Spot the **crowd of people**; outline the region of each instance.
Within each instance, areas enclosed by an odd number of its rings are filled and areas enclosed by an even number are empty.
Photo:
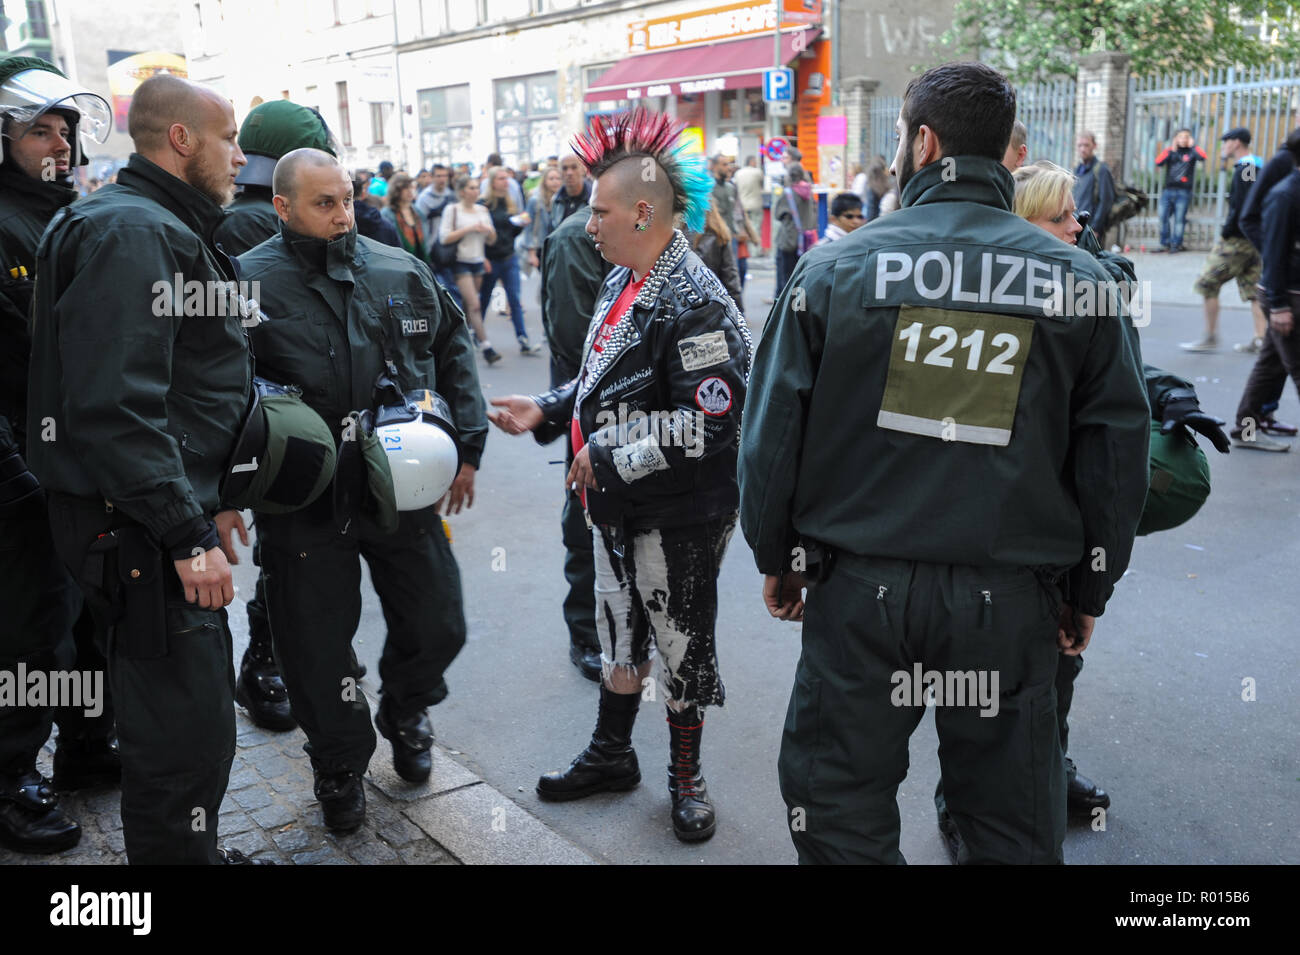
[[[81,838],[55,791],[119,783],[126,852],[131,863],[243,863],[251,860],[219,847],[217,821],[233,758],[235,702],[261,727],[304,730],[324,826],[349,833],[366,821],[364,776],[382,734],[403,780],[429,779],[433,738],[428,710],[449,695],[445,672],[467,640],[460,577],[442,516],[470,507],[489,428],[565,444],[567,469],[561,524],[571,662],[600,686],[593,736],[568,767],[539,777],[537,796],[559,802],[640,785],[632,732],[648,681],[666,701],[670,823],[681,841],[708,840],[719,825],[700,757],[705,713],[727,699],[718,657],[718,572],[737,526],[754,552],[764,605],[774,618],[804,624],[777,772],[800,862],[901,862],[896,791],[907,770],[907,742],[928,704],[936,706],[941,782],[935,798],[938,825],[956,862],[1061,863],[1066,814],[1105,811],[1111,797],[1070,760],[1067,719],[1084,650],[1128,563],[1134,538],[1188,521],[1210,491],[1198,434],[1226,453],[1230,442],[1187,381],[1146,363],[1126,306],[1063,311],[1052,289],[1094,287],[1097,302],[1135,278],[1130,260],[1106,251],[1076,214],[1082,174],[1100,178],[1090,152],[1080,174],[1029,158],[1011,83],[980,63],[937,66],[911,81],[897,121],[898,154],[857,172],[819,235],[810,177],[793,149],[771,204],[776,297],[756,347],[742,310],[747,260],[762,249],[762,174],[755,161],[685,151],[680,122],[642,108],[594,120],[566,155],[518,175],[493,154],[482,168],[349,173],[320,114],[286,100],[258,105],[241,124],[218,93],[174,76],[150,77],[133,95],[128,122],[135,152],[113,185],[77,200],[78,136],[106,133],[107,103],[39,59],[0,58],[0,239],[6,259],[0,513],[6,607],[0,667],[107,672],[106,706],[92,718],[69,707],[0,707],[0,842],[25,853],[62,852]],[[1244,444],[1258,440],[1288,374],[1300,385],[1291,314],[1300,203],[1299,130],[1231,206],[1231,223],[1261,250],[1266,334],[1233,433]],[[499,362],[482,318],[499,283],[522,356],[539,354],[523,324],[521,262],[539,271],[550,389],[484,401],[478,367]],[[360,620],[363,558],[387,620],[373,717],[351,644]],[[249,647],[235,673],[227,614],[246,510],[257,514]],[[42,778],[35,757],[58,722],[54,780]]]

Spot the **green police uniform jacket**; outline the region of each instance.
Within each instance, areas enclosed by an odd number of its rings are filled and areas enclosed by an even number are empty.
[[[1010,213],[1014,184],[1003,166],[987,158],[961,156],[925,167],[905,187],[902,210],[806,254],[774,307],[757,353],[740,447],[741,524],[761,572],[774,575],[792,567],[792,550],[802,538],[859,555],[981,566],[1026,566],[1061,575],[1066,598],[1081,612],[1098,616],[1127,565],[1148,485],[1149,410],[1136,357],[1128,344],[1122,315],[1076,313],[1054,289],[1067,283],[1109,285],[1108,273],[1091,257]]]
[[[565,381],[578,373],[586,336],[602,285],[612,266],[599,252],[586,229],[590,214],[585,204],[564,220],[544,241],[541,260],[543,276],[541,291],[542,320],[548,345]]]
[[[0,166],[0,444],[7,447],[11,439],[21,452],[25,454],[26,408],[30,350],[29,315],[34,284],[36,250],[44,230],[55,213],[76,198],[76,192],[68,186],[32,178],[6,162]],[[26,269],[26,275],[11,276],[10,269]]]
[[[304,401],[318,413],[341,440],[345,415],[374,406],[374,383],[384,368],[386,342],[397,367],[399,384],[404,392],[427,387],[447,400],[461,441],[463,463],[478,467],[486,438],[487,421],[471,343],[462,313],[421,262],[401,250],[357,235],[355,230],[332,242],[299,235],[282,224],[280,233],[238,258],[242,281],[259,284],[253,292],[268,320],[250,330],[259,375],[279,384],[300,387]]]
[[[230,262],[210,245],[222,211],[211,199],[136,153],[112,184],[56,214],[38,249],[28,410],[29,466],[48,490],[110,502],[171,549],[211,538],[208,518],[218,507],[219,483],[231,455],[250,395],[251,362],[239,312],[221,292],[235,278]]]
[[[278,233],[280,220],[272,201],[272,191],[268,188],[249,184],[226,211],[224,219],[217,228],[214,238],[217,245],[227,256],[239,256]]]

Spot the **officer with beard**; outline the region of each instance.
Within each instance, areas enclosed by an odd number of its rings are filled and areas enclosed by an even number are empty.
[[[34,295],[28,416],[29,464],[47,492],[54,545],[107,634],[108,675],[115,700],[122,766],[121,814],[126,851],[131,864],[216,864],[244,859],[217,850],[217,821],[235,749],[231,637],[224,608],[234,597],[227,556],[236,511],[220,511],[221,485],[250,403],[251,360],[239,311],[208,304],[235,279],[230,262],[209,244],[244,162],[231,104],[214,92],[168,74],[146,79],[133,95],[127,124],[136,150],[115,183],[59,212],[46,230],[36,259],[41,278]]]
[[[56,720],[59,725],[53,789],[65,790],[118,781],[122,770],[112,738],[113,714],[102,684],[104,657],[95,647],[93,621],[76,586],[54,551],[43,492],[26,466],[28,439],[26,413],[30,343],[28,319],[36,273],[36,249],[43,231],[56,212],[74,201],[73,168],[87,163],[78,146],[79,134],[101,143],[109,132],[109,109],[102,97],[73,85],[51,64],[31,57],[7,56],[0,60],[0,114],[3,118],[3,161],[0,165],[0,360],[0,602],[0,668],[17,682],[20,664],[29,673],[71,669],[100,676],[100,698],[92,705],[0,705],[0,844],[21,852],[53,852],[73,847],[80,838],[80,826],[62,813],[52,789],[36,770],[36,759]]]

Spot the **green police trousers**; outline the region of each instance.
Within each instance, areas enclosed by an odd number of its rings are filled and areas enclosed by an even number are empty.
[[[306,734],[314,768],[325,774],[350,770],[364,775],[377,742],[364,695],[356,684],[351,646],[362,613],[360,558],[365,557],[388,629],[379,666],[385,705],[397,718],[442,701],[448,693],[443,674],[464,644],[466,635],[459,570],[435,508],[400,513],[399,529],[386,535],[365,518],[353,519],[346,534],[339,533],[332,519],[314,506],[288,515],[258,515],[260,550],[267,608],[276,659],[289,695],[292,713]]]
[[[1058,589],[1028,568],[988,568],[840,555],[826,579],[809,587],[802,637],[802,652],[785,724],[778,767],[792,837],[802,863],[902,863],[896,793],[908,769],[908,739],[923,715],[927,686],[934,686],[940,765],[949,808],[963,841],[962,863],[1061,863],[1065,826],[1064,769],[1057,734],[1055,695]]]
[[[81,588],[101,634],[107,637],[108,684],[114,701],[122,767],[121,812],[126,853],[131,864],[217,864],[218,817],[235,751],[233,647],[225,609],[207,610],[185,601],[178,575],[168,555],[142,546],[148,532],[97,502],[52,493],[49,504],[51,533],[60,557]],[[135,601],[123,595],[124,580],[138,580],[148,596]],[[128,553],[127,539],[137,542]]]

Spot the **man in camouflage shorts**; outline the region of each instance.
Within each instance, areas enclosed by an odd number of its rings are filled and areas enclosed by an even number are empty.
[[[1217,329],[1219,313],[1219,290],[1231,279],[1235,277],[1242,300],[1251,303],[1254,325],[1254,337],[1251,342],[1234,346],[1239,352],[1258,352],[1267,325],[1262,309],[1256,299],[1256,285],[1260,279],[1262,266],[1259,254],[1241,230],[1238,220],[1247,195],[1257,178],[1260,160],[1249,152],[1250,133],[1242,127],[1230,131],[1223,137],[1222,160],[1233,162],[1233,175],[1227,216],[1220,235],[1207,257],[1200,275],[1194,285],[1195,291],[1205,298],[1205,337],[1199,342],[1183,343],[1182,348],[1191,351],[1212,351],[1217,349]]]

